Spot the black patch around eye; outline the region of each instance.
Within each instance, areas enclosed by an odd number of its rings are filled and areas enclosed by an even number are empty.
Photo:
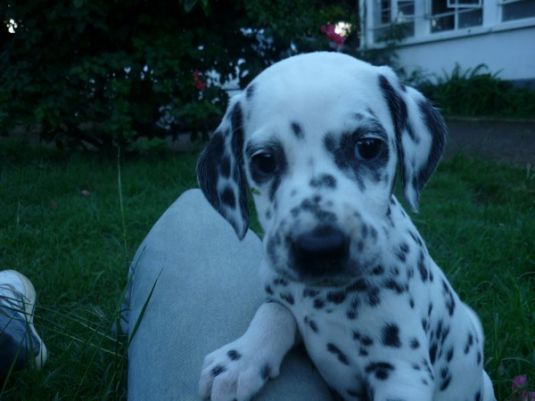
[[[303,139],[304,137],[304,133],[302,128],[301,125],[296,122],[292,122],[291,124],[291,128],[293,133],[297,139]]]
[[[327,151],[331,153],[335,153],[336,149],[336,141],[333,134],[331,133],[327,133],[324,138],[324,145]]]
[[[280,184],[282,176],[285,174],[287,166],[285,155],[281,145],[277,143],[268,143],[262,146],[251,144],[247,145],[246,154],[249,160],[249,167],[252,179],[259,185],[261,185],[271,181],[269,192],[270,198],[273,199],[274,195]]]
[[[386,149],[386,144],[382,140],[375,138],[361,138],[356,141],[355,152],[356,158],[365,161],[372,161],[382,156]]]

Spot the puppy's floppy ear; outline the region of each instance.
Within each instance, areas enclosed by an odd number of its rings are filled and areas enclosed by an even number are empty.
[[[418,210],[419,194],[435,169],[444,151],[447,129],[443,119],[441,115],[420,92],[412,88],[402,85],[391,69],[387,67],[380,67],[379,84],[389,108],[395,130],[397,151],[401,179],[405,198],[413,210]]]
[[[247,207],[246,178],[243,163],[243,144],[242,109],[238,98],[232,98],[222,121],[212,136],[209,143],[200,156],[197,165],[197,177],[200,188],[209,202],[233,227],[240,239],[245,236],[249,223]]]

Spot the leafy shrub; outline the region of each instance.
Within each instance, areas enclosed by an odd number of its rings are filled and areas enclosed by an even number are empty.
[[[175,0],[133,1],[77,0],[62,2],[48,0],[8,1],[0,6],[1,25],[0,30],[0,135],[21,127],[38,128],[43,138],[64,146],[81,146],[109,150],[117,146],[128,148],[140,138],[158,138],[183,132],[201,133],[213,128],[226,103],[227,93],[219,86],[210,84],[210,75],[219,75],[223,81],[235,80],[241,88],[259,71],[275,61],[298,51],[326,48],[330,45],[320,31],[320,26],[327,21],[336,21],[353,14],[353,2],[310,1],[298,0],[294,2],[259,0],[217,1],[203,0]],[[11,34],[5,27],[12,25]]]
[[[450,74],[445,73],[436,84],[428,81],[419,85],[422,92],[432,100],[446,115],[455,116],[482,116],[535,118],[535,92],[526,88],[515,87],[512,83],[499,78],[499,73],[489,73],[487,65],[481,64],[474,68],[465,69],[464,73],[458,63]]]

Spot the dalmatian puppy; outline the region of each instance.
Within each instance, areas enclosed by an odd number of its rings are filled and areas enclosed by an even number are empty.
[[[199,184],[210,204],[232,225],[241,239],[248,229],[247,194],[250,189],[263,231],[265,255],[261,268],[267,301],[260,306],[244,336],[206,356],[200,378],[200,396],[217,401],[250,400],[270,378],[277,377],[283,357],[297,341],[303,341],[309,356],[333,392],[342,400],[405,401],[495,401],[492,383],[483,368],[483,332],[476,314],[460,299],[430,255],[420,235],[393,193],[398,175],[407,204],[416,211],[420,192],[435,168],[444,149],[446,128],[441,116],[419,92],[402,84],[390,68],[373,66],[344,54],[318,52],[288,58],[264,70],[243,92],[232,99],[225,116],[199,159],[197,170]]]

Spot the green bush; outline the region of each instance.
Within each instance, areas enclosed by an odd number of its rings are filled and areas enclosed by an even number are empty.
[[[63,2],[49,0],[7,1],[0,5],[1,28],[0,35],[0,134],[11,132],[16,128],[38,129],[43,138],[63,146],[81,146],[109,150],[119,146],[127,149],[141,137],[149,139],[185,132],[196,133],[205,132],[214,127],[226,103],[227,93],[216,85],[210,85],[210,72],[216,72],[223,80],[235,79],[242,88],[259,70],[293,52],[329,47],[329,43],[320,31],[321,24],[354,16],[353,2],[308,1],[300,0],[294,2],[258,0],[223,1],[197,0],[168,1],[120,0],[74,0]],[[5,27],[12,25],[11,33]]]
[[[535,118],[535,92],[526,88],[515,87],[512,83],[499,78],[499,73],[489,73],[487,65],[481,64],[476,67],[462,71],[460,66],[456,65],[450,74],[445,73],[436,84],[428,81],[419,85],[420,90],[438,106],[446,116],[480,116],[526,118]]]

